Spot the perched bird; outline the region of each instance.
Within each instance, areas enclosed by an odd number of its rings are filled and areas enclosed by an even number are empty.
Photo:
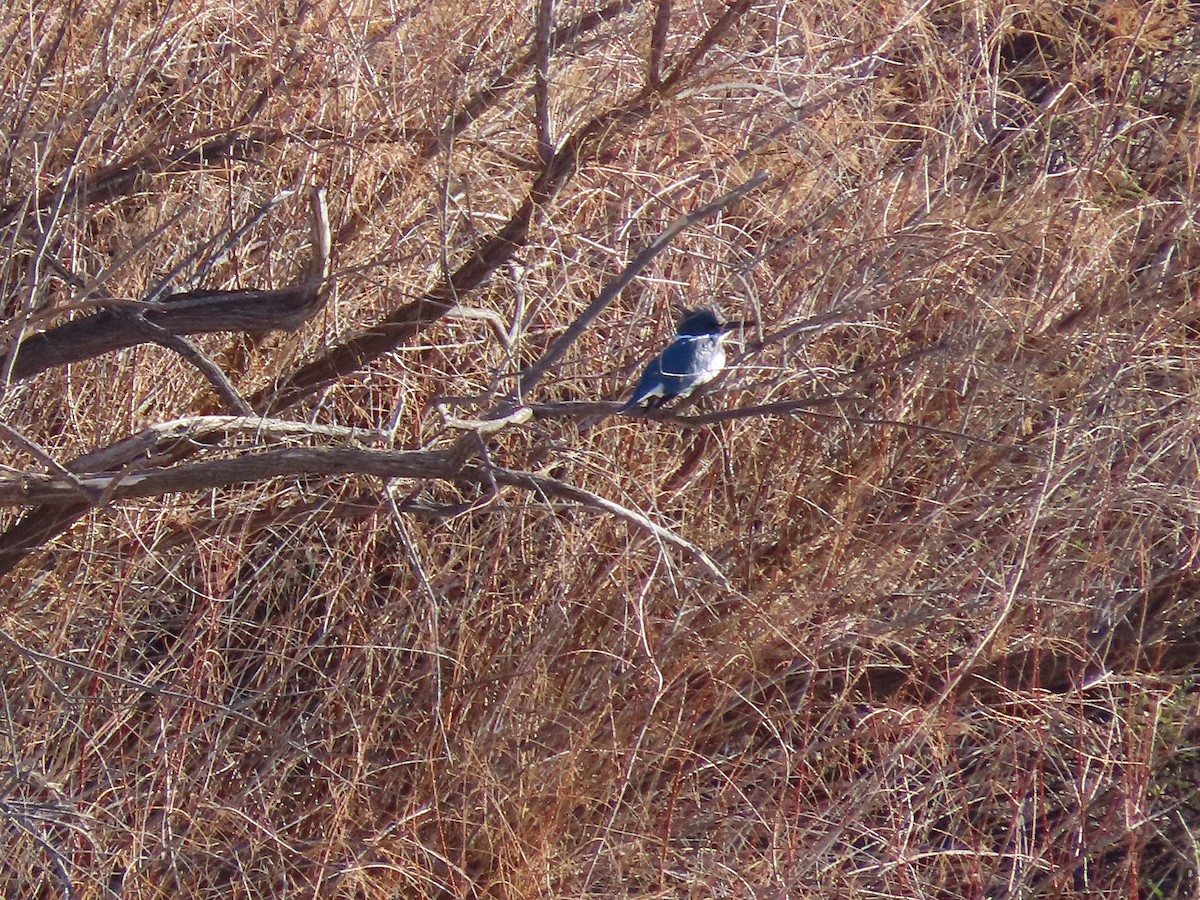
[[[697,388],[715,378],[724,366],[726,357],[722,342],[728,338],[735,325],[722,323],[713,311],[706,309],[685,312],[672,343],[648,365],[639,380],[631,398],[616,412],[626,414],[640,407],[659,408],[670,399],[687,397]]]

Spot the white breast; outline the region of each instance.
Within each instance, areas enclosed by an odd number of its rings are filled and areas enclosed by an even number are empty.
[[[704,345],[700,346],[697,363],[699,363],[696,381],[697,385],[706,383],[716,377],[725,365],[726,357],[725,350],[718,339],[706,339]]]

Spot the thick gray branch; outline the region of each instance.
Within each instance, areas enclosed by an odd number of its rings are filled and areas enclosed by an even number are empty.
[[[187,335],[216,332],[295,330],[312,318],[325,302],[321,286],[328,270],[330,246],[328,218],[322,190],[313,194],[312,229],[312,255],[298,283],[279,290],[233,290],[184,292],[168,296],[160,303],[132,304],[142,320],[172,335]],[[79,318],[26,338],[19,346],[11,374],[14,380],[26,379],[45,370],[134,346],[151,338],[131,320],[130,309],[108,310]]]
[[[132,472],[110,472],[79,476],[76,481],[87,490],[111,500],[159,496],[164,494],[204,490],[256,482],[275,477],[370,475],[385,479],[404,478],[449,478],[455,473],[445,454],[422,451],[371,451],[352,448],[284,448],[247,454],[228,459],[202,461]],[[68,504],[78,500],[78,489],[60,479],[43,475],[25,475],[17,478],[0,479],[0,506],[31,506]]]

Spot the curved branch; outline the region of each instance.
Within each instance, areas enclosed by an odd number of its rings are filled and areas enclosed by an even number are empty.
[[[133,316],[171,335],[188,335],[213,332],[295,330],[312,318],[322,307],[325,295],[319,290],[329,270],[330,234],[323,189],[316,189],[312,198],[311,230],[312,254],[298,282],[281,290],[241,290],[193,291],[169,295],[158,303],[131,304],[76,319],[24,339],[18,347],[11,374],[14,380],[26,379],[48,369],[74,363],[152,340],[145,329],[136,326]]]
[[[326,425],[252,416],[201,415],[185,417],[149,426],[140,433],[76,459],[65,468],[76,475],[117,471],[137,461],[142,465],[158,465],[171,448],[182,443],[196,449],[215,446],[218,441],[238,436],[277,441],[316,439],[363,445],[376,445],[386,443],[388,439],[384,431],[335,425]]]
[[[727,578],[715,561],[699,547],[666,528],[655,523],[643,514],[633,509],[623,506],[589,491],[551,478],[518,471],[488,467],[467,467],[459,477],[472,477],[482,483],[493,482],[564,499],[615,516],[648,532],[657,539],[684,551],[705,568],[725,587],[730,586]]]

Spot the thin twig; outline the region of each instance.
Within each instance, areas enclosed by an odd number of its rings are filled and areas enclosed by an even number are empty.
[[[701,548],[668,529],[655,523],[643,514],[589,491],[545,476],[494,467],[470,466],[459,473],[459,478],[468,478],[481,482],[486,478],[491,478],[497,483],[560,498],[615,516],[651,533],[654,537],[684,551],[703,566],[725,587],[730,586],[727,577],[717,564]]]
[[[215,266],[228,256],[236,245],[271,212],[283,202],[294,194],[295,190],[286,190],[264,203],[238,227],[229,233],[220,248],[206,258],[189,280],[193,288],[204,280]],[[148,302],[158,302],[169,293],[176,278],[194,262],[207,254],[216,245],[219,235],[214,235],[185,257],[164,276],[158,282],[147,294],[145,298]]]
[[[736,0],[729,4],[718,18],[692,47],[666,79],[662,81],[660,87],[665,90],[672,85],[677,84],[691,74],[705,56],[733,25],[735,21],[745,14],[751,8],[752,0]]]
[[[96,495],[80,481],[76,474],[65,468],[42,447],[14,427],[4,422],[0,422],[0,435],[42,463],[54,476],[71,489],[74,494],[90,502],[95,502]]]
[[[521,407],[515,410],[507,416],[487,419],[464,419],[452,416],[447,413],[444,406],[439,404],[437,408],[442,417],[443,423],[452,428],[471,431],[479,435],[491,435],[511,425],[518,424],[524,424],[534,417],[534,411],[528,407]]]
[[[70,659],[36,650],[23,644],[6,631],[0,628],[0,642],[33,665],[44,663],[58,666],[108,682],[121,685],[155,696],[175,699],[210,709],[221,715],[236,719],[244,723],[266,731],[270,726],[261,720],[237,711],[229,705],[204,699],[194,695],[162,687],[149,681],[126,677],[113,672],[96,668]],[[38,665],[38,671],[54,690],[59,690],[58,685]]]
[[[865,425],[889,427],[946,438],[951,440],[995,448],[1015,453],[1023,454],[1031,452],[1027,448],[1020,445],[997,441],[957,431],[897,420],[858,416],[847,416],[811,411],[806,411],[806,416]]]
[[[671,409],[649,410],[642,411],[642,417],[686,428],[735,419],[793,415],[805,413],[813,407],[858,398],[859,394],[851,393],[839,394],[716,411],[712,413],[684,415]],[[561,418],[586,420],[599,416],[609,416],[622,405],[619,401],[555,401],[529,404],[520,408],[530,410],[536,419],[554,419]]]
[[[239,393],[220,366],[197,345],[183,336],[172,332],[148,320],[139,314],[127,317],[132,327],[146,336],[153,342],[173,351],[190,363],[207,379],[230,412],[242,416],[252,416],[254,411]]]

